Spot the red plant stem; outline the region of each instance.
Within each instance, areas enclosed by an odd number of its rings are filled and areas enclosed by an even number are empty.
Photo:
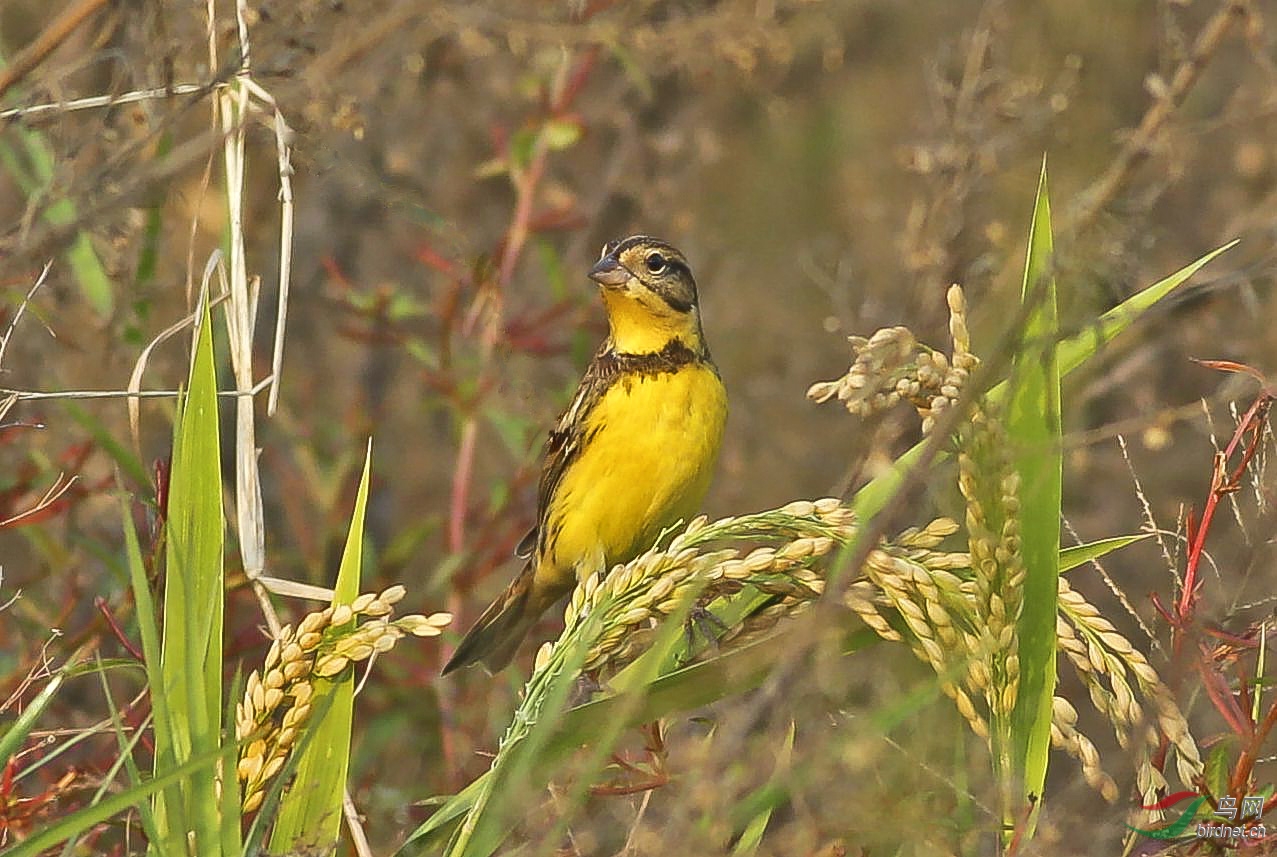
[[[1196,525],[1188,555],[1180,597],[1176,606],[1174,651],[1179,653],[1184,637],[1181,632],[1191,620],[1199,588],[1198,573],[1206,539],[1220,501],[1224,495],[1237,489],[1241,478],[1250,464],[1258,448],[1261,437],[1259,427],[1272,402],[1273,394],[1265,388],[1245,413],[1225,450],[1216,457],[1210,491],[1200,520]],[[1226,472],[1227,463],[1248,433],[1250,440],[1238,464],[1231,473]]]
[[[1252,740],[1254,732],[1248,714],[1241,709],[1231,692],[1223,674],[1214,669],[1214,664],[1208,653],[1204,653],[1197,666],[1204,687],[1218,713],[1226,720],[1230,728],[1240,740]]]
[[[115,637],[132,656],[140,662],[145,662],[144,655],[128,638],[113,616],[107,603],[103,597],[99,596],[94,599],[95,605],[107,623]]]
[[[1249,784],[1255,762],[1262,747],[1268,735],[1277,724],[1277,703],[1272,703],[1269,707],[1264,718],[1253,732],[1251,739],[1244,744],[1240,752],[1230,783],[1230,792],[1238,793]]]
[[[453,474],[449,520],[449,551],[453,553],[460,552],[464,546],[466,509],[477,437],[477,419],[473,416],[468,416],[465,421],[462,430],[455,469]]]
[[[524,170],[512,173],[516,194],[515,207],[503,242],[497,267],[496,287],[486,298],[491,302],[485,309],[486,322],[480,332],[480,372],[485,373],[502,331],[502,295],[509,286],[530,235],[537,190],[544,175],[549,149],[543,132],[536,137],[528,164]],[[449,542],[451,551],[459,551],[464,544],[467,503],[477,436],[477,418],[472,412],[464,420],[452,485],[449,522]],[[591,47],[569,71],[566,63],[555,82],[549,110],[552,117],[567,110],[582,90],[597,59],[598,47]]]

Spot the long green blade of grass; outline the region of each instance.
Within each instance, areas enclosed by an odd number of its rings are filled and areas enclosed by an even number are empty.
[[[135,605],[137,623],[141,639],[151,703],[155,749],[154,771],[169,771],[178,767],[173,751],[174,744],[172,715],[168,695],[155,689],[163,688],[160,630],[155,611],[155,606],[127,498],[121,505],[126,558]],[[176,807],[181,805],[181,793],[177,782],[165,788],[162,799],[157,796],[154,807],[145,814],[149,830],[154,832],[153,848],[169,846],[169,850],[178,847],[176,841],[180,828],[166,831],[158,820],[160,803]]]
[[[1046,166],[1044,162],[1036,197],[1022,289],[1022,301],[1029,307],[1024,332],[1025,347],[1017,354],[1013,366],[1007,412],[1007,429],[1012,445],[1013,467],[1020,477],[1021,545],[1026,574],[1023,589],[1023,603],[1018,621],[1019,690],[1011,722],[1012,772],[1023,789],[1022,797],[1038,808],[1047,770],[1053,697],[1056,681],[1056,600],[1059,570],[1059,544],[1063,465],[1059,362],[1056,358],[1058,324],[1052,236]]]
[[[170,758],[181,764],[219,749],[222,705],[223,523],[220,446],[212,334],[208,306],[204,300],[188,385],[176,423],[166,524],[164,613],[159,686],[152,686],[152,695],[164,694],[170,710],[172,746],[159,746],[162,732],[157,730],[156,777],[168,772],[159,766]],[[193,835],[195,850],[203,857],[218,857],[221,853],[220,824],[215,784],[216,772],[212,767],[198,769],[182,787],[180,804],[176,807],[161,794],[157,800],[156,822],[164,838]]]
[[[336,845],[340,831],[343,800],[347,776],[353,716],[354,671],[349,667],[343,675],[332,681],[318,679],[313,701],[317,711],[326,706],[325,712],[311,727],[312,733],[300,756],[296,777],[281,801],[278,819],[271,836],[269,850],[271,854],[326,853]],[[371,441],[368,446],[349,531],[334,590],[333,605],[348,604],[358,596],[360,584],[364,525],[369,488],[371,457]]]
[[[65,667],[52,675],[34,699],[30,701],[20,715],[0,736],[0,765],[4,765],[27,737],[51,702],[65,680],[67,671]]]

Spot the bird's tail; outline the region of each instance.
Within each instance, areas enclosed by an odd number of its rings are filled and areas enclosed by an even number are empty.
[[[459,668],[481,662],[490,674],[494,674],[508,666],[526,634],[546,607],[534,593],[534,566],[530,562],[504,592],[484,612],[465,635],[455,652],[442,671],[443,676]]]

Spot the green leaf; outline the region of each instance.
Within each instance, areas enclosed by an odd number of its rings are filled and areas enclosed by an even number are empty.
[[[527,168],[531,160],[537,135],[533,127],[525,127],[514,132],[510,139],[508,146],[508,155],[510,163],[513,164],[513,171],[517,174]]]
[[[748,819],[732,851],[733,857],[750,857],[757,851],[774,810],[789,799],[789,789],[786,784],[788,767],[796,736],[796,724],[791,720],[775,769],[767,782],[749,795],[733,808],[733,817]]]
[[[1231,769],[1230,757],[1235,747],[1235,741],[1225,740],[1216,745],[1207,756],[1203,769],[1203,778],[1210,794],[1216,798],[1229,794],[1229,784]]]
[[[1199,270],[1219,255],[1235,246],[1240,241],[1236,239],[1208,253],[1192,263],[1137,293],[1118,306],[1103,314],[1098,321],[1079,334],[1062,341],[1057,349],[1057,358],[1062,376],[1066,375],[1082,364],[1127,327],[1144,312],[1190,278]]]
[[[579,141],[583,135],[583,129],[579,120],[570,118],[554,118],[546,121],[542,128],[542,136],[548,149],[552,151],[561,151],[569,148]]]
[[[1046,166],[1044,161],[1030,231],[1021,300],[1029,307],[1024,332],[1024,346],[1015,357],[1007,406],[1007,429],[1011,444],[1014,470],[1019,474],[1022,555],[1026,571],[1021,612],[1018,620],[1019,690],[1011,723],[1013,773],[1022,785],[1024,800],[1035,808],[1029,827],[1030,835],[1041,800],[1048,762],[1053,695],[1056,683],[1056,602],[1058,589],[1062,479],[1062,437],[1059,364],[1056,355],[1058,323],[1052,237]],[[1019,808],[1009,808],[1019,817]]]
[[[203,298],[187,393],[182,400],[175,430],[166,525],[165,558],[166,576],[159,682],[151,685],[152,696],[163,695],[169,709],[168,733],[157,727],[156,777],[167,773],[167,766],[211,753],[220,746],[222,703],[223,567],[223,518],[218,414],[211,324],[207,300]],[[188,831],[199,854],[215,857],[221,853],[220,825],[213,768],[197,770],[181,787],[177,805],[163,794],[156,796],[156,822],[163,838],[188,841]]]
[[[317,680],[313,703],[318,711],[320,705],[328,705],[326,712],[310,726],[309,742],[300,752],[296,777],[281,801],[279,815],[270,840],[270,853],[327,853],[336,846],[340,831],[343,800],[348,771],[353,717],[354,669],[348,668],[333,681]],[[371,470],[371,439],[367,446],[364,465],[347,538],[334,588],[333,606],[349,604],[358,596],[364,547],[364,526]]]
[[[117,706],[111,693],[105,669],[99,669],[98,674],[104,696],[107,702],[118,751],[118,756],[96,791],[91,803],[98,804],[111,787],[120,768],[125,767],[130,787],[135,787],[146,782],[132,755],[135,747],[146,734],[153,723],[153,712],[149,715],[128,734]],[[137,805],[140,821],[148,842],[159,842],[160,838],[149,803],[141,800]],[[64,857],[73,854],[76,841],[73,837],[67,843],[63,850]]]
[[[175,743],[173,723],[168,694],[155,689],[163,688],[163,680],[160,630],[147,574],[130,510],[129,500],[125,497],[121,502],[122,524],[125,540],[125,554],[135,606],[136,619],[140,634],[151,704],[155,748],[154,769],[157,774],[179,768],[173,750]],[[162,828],[159,818],[164,806],[179,808],[182,803],[180,784],[176,782],[165,787],[163,800],[158,797],[145,815],[149,830],[155,831],[154,845],[167,845],[166,851],[180,847],[179,827]]]
[[[1101,557],[1130,544],[1151,537],[1150,533],[1139,534],[1107,538],[1093,542],[1062,549],[1059,555],[1059,569],[1061,573]]]
[[[62,409],[79,425],[88,432],[98,447],[105,451],[128,478],[138,486],[150,486],[151,477],[143,463],[125,444],[120,442],[115,435],[103,422],[73,400],[67,400],[61,403]]]
[[[36,696],[26,706],[20,715],[0,736],[0,766],[5,765],[21,744],[25,740],[66,679],[66,666],[50,676],[49,680]]]

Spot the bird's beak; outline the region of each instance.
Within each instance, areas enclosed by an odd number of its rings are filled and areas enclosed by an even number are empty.
[[[601,285],[611,287],[617,287],[626,283],[632,275],[629,271],[619,263],[615,257],[607,256],[599,261],[589,272],[589,277]]]

